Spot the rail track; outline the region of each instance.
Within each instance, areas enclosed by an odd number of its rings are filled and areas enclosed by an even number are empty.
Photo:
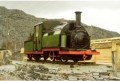
[[[55,64],[68,65],[84,65],[82,66],[87,65],[96,65],[95,62],[79,62],[81,61],[74,63],[76,62],[70,61],[66,62],[58,61],[54,61],[54,62],[49,60],[43,61],[45,60],[34,61],[36,60],[28,60],[26,61],[22,61],[25,63],[40,63],[45,64],[43,63]]]

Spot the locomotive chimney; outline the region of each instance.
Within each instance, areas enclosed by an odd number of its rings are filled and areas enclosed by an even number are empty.
[[[76,14],[76,27],[80,27],[81,25],[81,14],[82,12],[77,11],[75,12]]]

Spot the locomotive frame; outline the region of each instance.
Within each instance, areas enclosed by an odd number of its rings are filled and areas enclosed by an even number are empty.
[[[100,54],[100,53],[90,49],[90,37],[87,32],[83,26],[81,26],[81,12],[75,12],[76,14],[76,22],[74,23],[69,23],[67,22],[61,23],[57,21],[47,21],[41,22],[41,23],[34,26],[34,33],[32,39],[24,42],[25,52],[24,54],[27,54],[29,60],[33,60],[32,59],[36,60],[40,60],[41,57],[43,57],[45,61],[46,60],[49,58],[53,61],[59,60],[65,62],[67,62],[69,60],[73,60],[75,62],[86,60],[90,60],[92,56],[92,55],[96,55]],[[53,31],[50,31],[44,32],[44,27],[49,27],[47,28],[53,27],[57,27],[51,30]],[[71,43],[75,41],[77,40],[77,42],[75,43]],[[80,41],[78,40],[82,40],[82,41],[79,45],[79,43]],[[58,32],[57,29],[60,29]],[[81,43],[85,43],[83,44],[81,44]],[[80,44],[82,45],[80,47]],[[85,48],[82,48],[83,47]]]

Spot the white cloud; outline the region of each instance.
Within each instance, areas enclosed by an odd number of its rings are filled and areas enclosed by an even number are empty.
[[[120,22],[119,24],[120,19],[120,15],[118,14],[120,14],[120,10],[116,10],[104,9],[97,9],[93,8],[95,9],[83,9],[83,11],[84,13],[82,18],[84,19],[82,19],[84,23],[91,25],[93,25],[104,28],[105,29],[113,31],[116,31],[120,33],[119,29],[120,31]]]
[[[107,30],[119,32],[120,34],[120,17],[119,13],[120,15],[120,10],[116,10],[104,9],[90,8],[86,8],[82,9],[77,9],[80,10],[83,12],[82,15],[82,19],[81,19],[83,23],[87,24],[88,25],[92,25],[100,27]],[[54,13],[50,14],[43,14],[43,15],[41,14],[37,16],[41,16],[47,18],[62,18],[75,20],[75,13],[73,13],[77,10],[74,9],[70,9],[72,10],[63,10],[62,12],[58,12],[53,14]]]
[[[4,6],[10,9],[14,8],[23,10],[24,11],[27,13],[34,15],[38,17],[49,18],[56,18],[73,19],[71,20],[75,19],[75,13],[73,13],[77,10],[78,11],[82,11],[82,22],[89,25],[94,25],[103,28],[107,30],[115,31],[120,33],[120,2],[119,0],[110,0],[112,1],[104,0],[106,1],[102,0],[103,1],[99,0],[84,0],[86,1],[80,0],[82,1],[60,1],[62,2],[54,1],[45,1],[47,2],[41,1],[20,1],[22,2],[18,1],[4,1],[6,2],[2,1],[0,2],[0,6]]]

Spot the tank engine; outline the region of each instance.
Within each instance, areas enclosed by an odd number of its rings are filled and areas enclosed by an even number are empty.
[[[63,22],[50,20],[42,22],[41,23],[34,26],[34,32],[32,40],[25,41],[24,44],[25,50],[25,54],[27,54],[29,59],[30,60],[34,59],[35,60],[41,60],[39,59],[43,57],[45,61],[46,60],[49,58],[52,60],[50,61],[54,61],[58,60],[66,62],[69,60],[73,60],[75,62],[86,60],[90,60],[93,54],[99,54],[99,52],[94,51],[90,49],[90,37],[88,33],[85,29],[81,24],[81,12],[75,12],[76,14],[76,21],[74,22]],[[46,30],[43,29],[47,28],[46,29]]]

